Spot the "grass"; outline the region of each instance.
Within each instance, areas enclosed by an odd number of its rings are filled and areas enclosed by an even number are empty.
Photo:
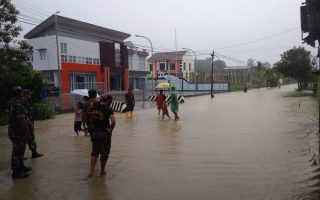
[[[230,88],[231,92],[238,91],[243,91],[244,89],[244,85],[240,83],[233,83],[235,84],[231,84]],[[251,87],[246,87],[249,89],[247,90],[251,89]]]

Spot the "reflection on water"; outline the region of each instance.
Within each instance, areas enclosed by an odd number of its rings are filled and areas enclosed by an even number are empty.
[[[36,122],[39,151],[46,153],[44,157],[36,160],[27,159],[26,163],[33,167],[30,178],[11,182],[9,169],[10,151],[11,147],[6,135],[6,128],[1,126],[0,143],[0,197],[6,199],[144,199],[282,199],[318,199],[320,195],[319,145],[317,100],[311,97],[290,98],[282,96],[286,91],[293,90],[295,86],[287,86],[280,89],[267,89],[253,90],[246,93],[240,92],[216,95],[214,100],[207,96],[189,98],[180,108],[181,121],[163,120],[157,116],[156,108],[152,108],[136,111],[133,118],[127,118],[122,114],[116,114],[117,124],[113,137],[112,150],[107,166],[107,175],[104,179],[96,176],[91,180],[86,179],[89,170],[90,146],[89,138],[72,134],[73,126],[73,114],[58,115],[54,120]],[[29,150],[26,155],[31,157]]]

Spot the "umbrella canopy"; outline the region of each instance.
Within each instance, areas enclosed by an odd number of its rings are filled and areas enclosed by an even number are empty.
[[[158,89],[166,89],[170,88],[171,84],[170,86],[170,83],[166,82],[162,82],[160,83],[155,87]]]
[[[75,94],[83,96],[89,96],[88,93],[88,89],[76,89],[70,92],[73,94]],[[98,97],[99,97],[98,93],[97,96]]]

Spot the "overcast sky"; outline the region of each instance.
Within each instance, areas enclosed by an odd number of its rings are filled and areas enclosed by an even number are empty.
[[[56,11],[60,11],[59,15],[128,33],[132,35],[128,40],[139,46],[150,46],[147,40],[135,37],[136,34],[147,36],[152,42],[155,51],[175,51],[175,29],[177,38],[177,49],[180,50],[184,47],[194,50],[199,58],[209,57],[209,53],[213,50],[223,55],[245,62],[250,58],[260,61],[274,63],[280,60],[280,54],[294,46],[302,46],[300,26],[300,5],[304,0],[221,0],[199,0],[195,1],[187,0],[12,0],[22,14],[43,20]],[[240,66],[240,63],[230,61],[224,57],[218,56],[230,66]],[[23,35],[35,26],[20,23],[24,29]],[[303,45],[312,51],[314,57],[316,54],[316,50],[307,46]]]

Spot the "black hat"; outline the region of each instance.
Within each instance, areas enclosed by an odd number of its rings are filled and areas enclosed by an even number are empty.
[[[22,87],[20,86],[16,86],[12,88],[14,89],[13,90],[14,94],[18,94],[18,93],[22,92]]]
[[[95,98],[97,95],[97,91],[94,89],[90,89],[88,92],[89,97],[91,98]]]

